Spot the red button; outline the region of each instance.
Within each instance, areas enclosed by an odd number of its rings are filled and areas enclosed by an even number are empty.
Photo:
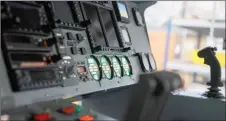
[[[51,120],[51,115],[47,113],[43,113],[41,114],[37,114],[34,116],[34,120],[37,121],[47,121]]]
[[[86,115],[81,117],[80,116],[79,121],[93,121],[95,119],[93,117],[89,115]]]
[[[73,106],[69,106],[71,107],[62,108],[62,112],[66,114],[71,114],[77,111],[75,109]]]

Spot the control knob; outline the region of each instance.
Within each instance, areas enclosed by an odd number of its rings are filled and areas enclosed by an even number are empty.
[[[67,76],[67,77],[71,78],[75,78],[76,77],[76,73],[74,72],[76,72],[76,68],[75,65],[66,65],[65,68],[65,72]]]

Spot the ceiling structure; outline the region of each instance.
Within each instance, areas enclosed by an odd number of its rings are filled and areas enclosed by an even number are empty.
[[[146,9],[145,14],[145,18],[146,22],[149,27],[160,27],[164,26],[167,21],[168,21],[170,17],[173,19],[179,19],[184,18],[182,17],[183,12],[185,13],[184,17],[186,18],[183,19],[200,19],[211,20],[212,18],[215,2],[216,4],[216,9],[215,16],[216,20],[224,20],[225,22],[225,1],[158,1],[156,4]]]
[[[204,35],[208,35],[206,36],[212,35],[211,32],[212,32],[214,37],[225,37],[225,1],[158,1],[156,4],[146,9],[145,14],[145,19],[147,26],[148,30],[159,28],[165,28],[169,19],[171,18],[173,27],[172,26],[173,30],[179,30],[178,33],[181,30],[173,28],[184,28],[188,29],[197,33],[201,33]],[[218,22],[212,23],[211,21],[214,20]],[[215,28],[213,29],[213,33],[211,28]]]

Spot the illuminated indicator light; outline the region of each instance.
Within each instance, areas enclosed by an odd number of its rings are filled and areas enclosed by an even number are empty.
[[[71,102],[72,104],[81,106],[82,105],[82,101],[75,101]]]
[[[90,62],[89,66],[95,66],[95,64],[91,63]]]
[[[76,106],[76,112],[79,113],[81,112],[81,106],[77,105]]]
[[[85,67],[81,67],[81,66],[77,68],[77,70],[80,74],[81,73],[85,72]]]
[[[81,117],[80,116],[79,121],[93,121],[95,119],[93,117],[89,115],[86,115]]]
[[[93,63],[95,61],[92,59],[88,59],[89,64],[90,63]]]
[[[92,76],[95,78],[93,79],[98,79],[98,76],[96,75]]]

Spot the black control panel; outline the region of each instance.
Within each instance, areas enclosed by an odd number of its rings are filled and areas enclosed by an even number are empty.
[[[140,12],[138,3],[134,2],[98,1],[42,1],[22,2],[2,1],[1,4],[1,20],[2,24],[1,31],[1,55],[0,65],[2,69],[1,78],[2,98],[4,103],[3,107],[6,108],[35,103],[36,102],[61,98],[67,96],[77,96],[104,90],[131,85],[137,83],[140,74],[155,71],[156,67],[150,48],[148,36],[146,32],[145,23]],[[29,96],[30,100],[21,101]],[[135,9],[136,14],[133,13]],[[136,24],[138,22],[143,24]]]

